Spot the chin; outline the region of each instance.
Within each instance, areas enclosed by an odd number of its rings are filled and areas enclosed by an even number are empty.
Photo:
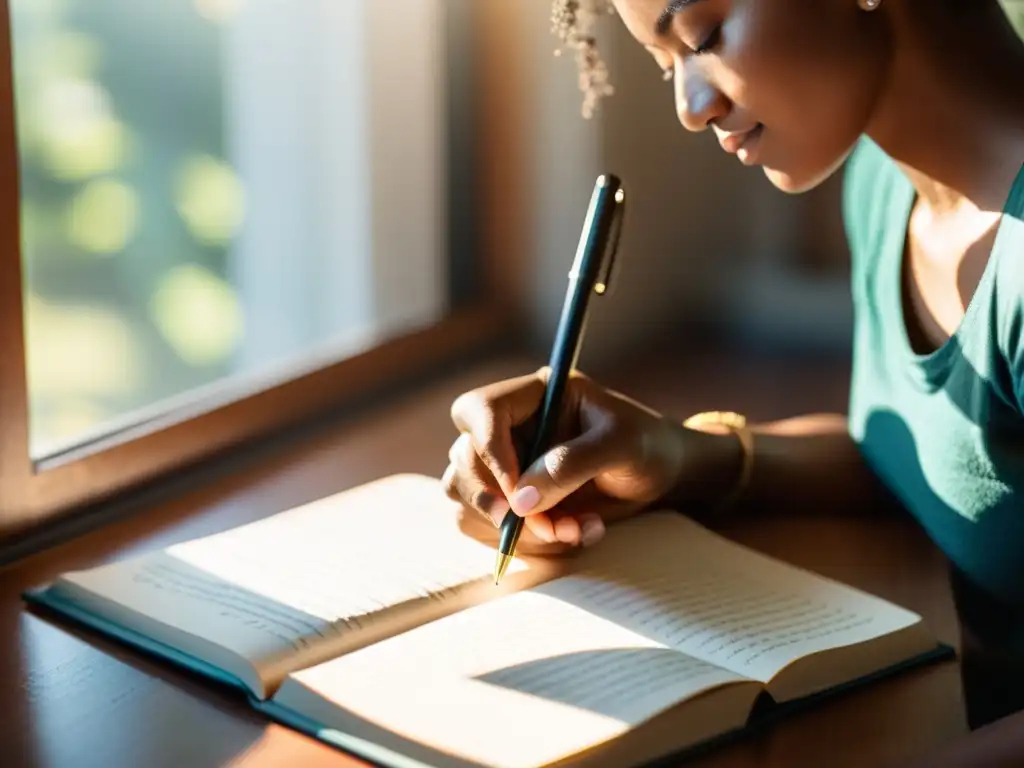
[[[821,183],[819,180],[795,175],[782,170],[765,167],[763,170],[765,175],[771,184],[778,189],[783,192],[794,195],[805,193],[813,189]]]
[[[836,160],[829,164],[820,165],[816,167],[805,167],[798,170],[794,168],[776,168],[765,165],[763,169],[765,175],[772,184],[778,189],[789,194],[800,194],[811,191],[821,185],[834,175],[843,165],[849,154],[848,150]]]
[[[795,195],[808,192],[816,188],[825,182],[834,174],[838,167],[823,173],[814,174],[800,173],[795,173],[782,169],[771,168],[766,166],[763,170],[765,175],[772,185],[785,193]]]

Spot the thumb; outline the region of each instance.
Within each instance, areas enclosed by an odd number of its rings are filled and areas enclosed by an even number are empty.
[[[552,509],[564,499],[603,472],[629,460],[629,447],[627,441],[617,438],[611,430],[592,429],[547,451],[523,472],[509,501],[513,511],[521,516],[532,515]]]
[[[523,468],[519,464],[511,430],[531,418],[540,405],[545,392],[545,379],[542,375],[534,374],[503,381],[465,394],[457,398],[451,408],[451,419],[460,431],[469,434],[477,454],[492,474],[502,491],[507,496],[514,491],[516,481]]]

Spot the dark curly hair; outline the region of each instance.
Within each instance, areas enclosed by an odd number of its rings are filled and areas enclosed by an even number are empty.
[[[592,117],[600,99],[613,93],[613,88],[609,81],[607,69],[599,54],[592,28],[598,17],[615,13],[610,0],[553,0],[552,13],[552,30],[562,44],[554,53],[559,56],[566,47],[573,51],[579,74],[579,87],[583,94],[582,114],[586,119]]]

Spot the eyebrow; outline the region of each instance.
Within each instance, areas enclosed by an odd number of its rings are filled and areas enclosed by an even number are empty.
[[[671,0],[667,6],[660,15],[655,25],[655,34],[660,37],[667,32],[672,22],[672,18],[683,10],[701,1],[702,0]]]

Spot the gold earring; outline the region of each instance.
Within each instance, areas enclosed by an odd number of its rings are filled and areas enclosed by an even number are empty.
[[[881,4],[881,0],[858,0],[858,4],[861,9],[865,11],[873,11],[877,9]]]

